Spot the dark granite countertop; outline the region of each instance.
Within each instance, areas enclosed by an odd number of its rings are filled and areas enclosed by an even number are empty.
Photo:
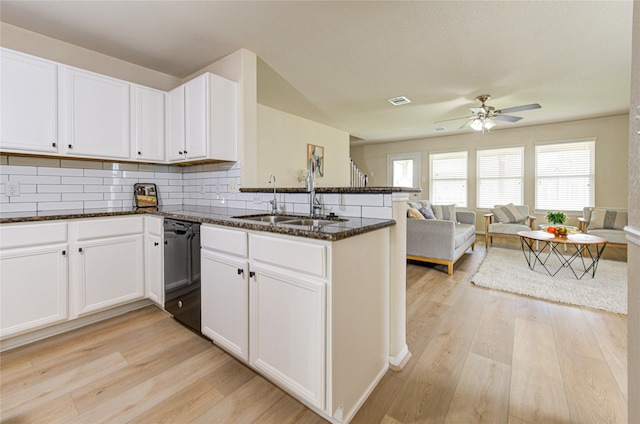
[[[380,194],[403,193],[417,193],[421,192],[421,188],[403,187],[316,187],[316,193],[321,194],[325,193],[352,194]],[[303,187],[277,187],[277,193],[307,193],[306,189]],[[273,187],[251,188],[242,187],[239,192],[254,193],[273,192]]]
[[[249,230],[260,231],[331,241],[335,241],[395,225],[395,220],[347,217],[336,217],[335,223],[317,227],[302,225],[292,225],[279,223],[273,224],[242,219],[235,217],[259,215],[265,212],[221,207],[166,207],[141,209],[129,208],[91,209],[84,210],[50,211],[10,213],[3,213],[0,217],[0,224],[48,221],[70,219],[76,219],[143,214],[147,213],[160,216],[188,221],[219,225]],[[318,216],[315,219],[332,219]],[[287,215],[293,218],[303,216]]]

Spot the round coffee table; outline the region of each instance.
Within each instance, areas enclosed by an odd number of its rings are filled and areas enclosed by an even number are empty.
[[[552,277],[564,268],[570,269],[576,278],[580,279],[588,273],[594,278],[598,263],[608,241],[604,238],[586,234],[572,234],[562,237],[542,231],[521,231],[517,233],[520,237],[521,245],[523,253],[531,270],[538,264]],[[551,266],[547,261],[552,257],[556,258],[560,264],[557,268]],[[569,247],[570,251],[566,256],[559,250],[559,246]],[[542,243],[541,249],[538,247]]]

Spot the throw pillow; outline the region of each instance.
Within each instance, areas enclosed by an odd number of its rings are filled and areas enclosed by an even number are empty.
[[[422,201],[422,207],[418,209],[425,219],[433,220],[437,219],[432,208],[431,204],[427,201]]]
[[[502,206],[497,206],[489,211],[494,215],[496,222],[507,223],[517,223],[524,222],[527,218],[518,212],[512,202],[510,204]]]
[[[455,209],[456,205],[452,204],[450,205],[431,205],[434,213],[437,220],[444,220],[456,222],[456,213]]]
[[[409,208],[407,212],[407,216],[408,218],[419,219],[425,219],[425,218],[419,210],[411,207],[412,208]]]
[[[628,219],[628,213],[623,211],[618,211],[602,209],[596,209],[592,210],[588,229],[611,229],[622,230],[627,225]]]

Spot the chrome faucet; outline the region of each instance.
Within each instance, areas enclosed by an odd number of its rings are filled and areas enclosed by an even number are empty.
[[[316,198],[315,183],[315,164],[312,158],[308,161],[307,185],[307,189],[309,193],[309,215],[311,216],[315,215],[315,210],[321,210],[321,206],[319,202]]]
[[[273,183],[273,199],[268,202],[272,205],[272,214],[276,214],[278,209],[276,193],[276,178],[274,175],[270,175],[269,182],[270,184]]]

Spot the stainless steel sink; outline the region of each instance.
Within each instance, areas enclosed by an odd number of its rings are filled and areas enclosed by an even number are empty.
[[[277,223],[285,221],[289,221],[296,218],[290,216],[270,215],[261,215],[259,216],[238,216],[233,218],[243,219],[268,223]]]
[[[293,225],[311,227],[319,227],[334,224],[338,222],[342,222],[347,220],[337,218],[333,219],[318,219],[296,216],[266,214],[264,215],[254,215],[236,216],[232,218],[268,223],[272,224]]]

